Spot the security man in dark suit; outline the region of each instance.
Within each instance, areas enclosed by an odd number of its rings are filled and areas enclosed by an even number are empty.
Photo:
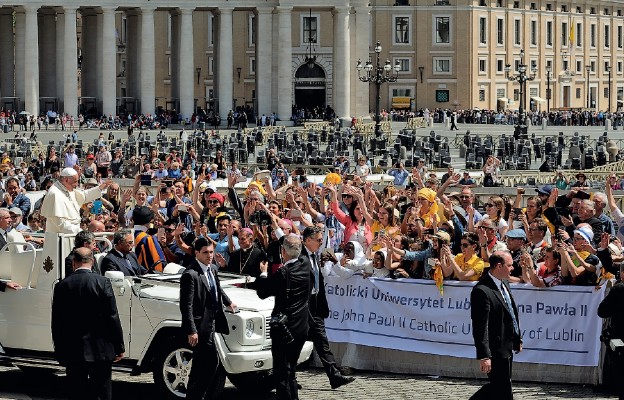
[[[137,257],[132,250],[134,243],[134,237],[132,231],[129,229],[122,229],[114,233],[113,240],[114,249],[109,252],[102,260],[101,267],[101,272],[103,276],[107,271],[119,271],[123,272],[125,276],[138,276],[147,273],[147,269],[140,264],[139,263]]]
[[[69,398],[73,400],[96,399],[112,399],[112,386],[111,381],[112,363],[118,361],[123,357],[125,350],[122,330],[112,286],[108,279],[98,274],[92,273],[93,255],[91,250],[83,247],[74,250],[74,272],[55,286],[53,300],[51,325],[56,358],[60,364],[65,366],[68,380]]]
[[[473,395],[470,399],[492,399],[509,400],[513,399],[511,379],[513,356],[513,352],[519,353],[522,349],[518,313],[509,285],[508,280],[513,269],[513,261],[511,255],[508,251],[497,251],[490,256],[489,261],[490,265],[489,272],[485,273],[471,292],[471,315],[473,330],[473,336],[480,365],[481,372],[488,374],[489,382]]]
[[[321,266],[320,261],[316,254],[320,248],[323,238],[322,229],[316,226],[305,228],[302,235],[303,239],[303,247],[300,257],[307,266],[310,272],[312,288],[309,307],[310,311],[309,332],[309,340],[313,341],[315,349],[322,363],[329,378],[332,389],[335,389],[346,384],[353,382],[355,378],[343,376],[336,366],[336,362],[334,356],[330,350],[324,321],[329,315],[329,309],[325,292],[323,276],[321,272]]]
[[[268,278],[268,261],[263,261],[260,267],[261,273],[256,282],[255,287],[259,297],[263,299],[275,295],[275,303],[272,316],[280,314],[286,315],[287,319],[286,325],[292,336],[293,342],[285,343],[281,337],[274,337],[274,332],[271,333],[272,342],[273,372],[276,383],[276,398],[280,400],[298,399],[298,390],[296,378],[296,369],[297,361],[307,336],[309,316],[308,302],[311,288],[309,267],[299,257],[302,246],[301,239],[294,235],[284,236],[280,251],[285,264]]]
[[[229,330],[224,312],[223,305],[227,306],[228,311],[235,312],[236,308],[220,286],[216,271],[216,266],[212,265],[214,250],[213,244],[201,236],[194,242],[194,250],[196,259],[182,274],[180,282],[180,307],[182,319],[182,330],[187,337],[188,342],[193,350],[193,362],[187,389],[187,400],[203,400],[206,393],[213,383],[219,362],[214,338],[215,332],[228,334]]]
[[[67,277],[73,273],[73,265],[74,253],[73,251],[77,248],[85,247],[90,249],[94,252],[98,250],[97,243],[94,233],[84,230],[77,233],[74,240],[74,248],[65,259],[65,277]],[[97,264],[94,262],[92,270],[95,273],[101,274],[100,270]]]
[[[599,317],[604,318],[610,318],[608,329],[602,332],[603,339],[606,343],[606,350],[605,360],[603,366],[604,376],[603,383],[607,388],[616,390],[620,399],[624,399],[624,384],[622,384],[620,376],[624,362],[624,348],[618,347],[611,348],[611,339],[617,339],[624,340],[624,300],[624,283],[621,282],[614,285],[600,304],[597,312]],[[620,266],[620,279],[624,278],[624,266]]]

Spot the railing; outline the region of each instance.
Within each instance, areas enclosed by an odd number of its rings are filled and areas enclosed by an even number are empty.
[[[0,253],[6,252],[4,251],[8,249],[10,254],[9,246],[25,246],[30,249],[21,251],[17,251],[16,247],[16,254],[32,254],[32,264],[29,273],[26,288],[31,289],[32,278],[34,270],[36,263],[36,250],[32,243],[26,242],[9,242],[4,245],[0,251]],[[11,273],[11,277],[15,274]]]

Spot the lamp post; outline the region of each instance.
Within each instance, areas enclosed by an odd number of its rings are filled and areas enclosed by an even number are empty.
[[[587,109],[591,108],[590,101],[589,80],[589,74],[591,70],[591,65],[587,65],[585,66],[586,72],[586,89],[587,105]]]
[[[527,66],[524,62],[524,51],[523,48],[520,52],[520,61],[517,68],[517,74],[511,74],[511,65],[506,63],[505,70],[506,76],[509,81],[519,81],[520,86],[519,120],[514,130],[514,137],[527,136],[527,127],[525,123],[526,118],[525,115],[525,101],[524,97],[526,90],[526,82],[531,81],[535,79],[535,74],[537,70],[536,66],[531,66],[531,74],[527,76]]]
[[[610,113],[611,111],[611,74],[612,68],[610,64],[606,66],[606,70],[608,73],[608,108],[607,112]]]
[[[361,60],[357,61],[356,69],[358,73],[358,77],[360,81],[374,84],[376,88],[375,117],[375,137],[378,138],[382,135],[380,122],[381,120],[380,109],[380,103],[381,99],[380,88],[382,83],[391,82],[396,82],[398,77],[398,73],[401,67],[398,61],[393,67],[387,58],[383,66],[380,63],[380,54],[382,50],[381,44],[378,40],[374,49],[375,53],[375,65],[370,58],[363,67]],[[360,73],[364,70],[366,74],[364,76]]]
[[[552,69],[551,65],[547,65],[546,67],[547,87],[546,100],[547,98],[547,112],[549,115],[551,95],[550,85],[550,81]]]

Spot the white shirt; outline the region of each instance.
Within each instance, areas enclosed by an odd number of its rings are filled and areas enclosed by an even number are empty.
[[[505,288],[504,290],[501,285],[502,285],[502,281],[499,279],[495,277],[489,271],[489,274],[492,279],[496,285],[496,286],[503,296],[503,299],[506,304],[505,296],[503,292],[502,291],[507,289]],[[509,292],[507,292],[507,295],[510,300],[511,298],[511,296]],[[509,304],[507,305],[510,307],[513,305]]]

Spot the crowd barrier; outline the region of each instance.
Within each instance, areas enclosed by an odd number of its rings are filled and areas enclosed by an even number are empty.
[[[339,364],[358,369],[403,373],[478,378],[484,377],[478,370],[470,317],[470,292],[475,282],[448,281],[444,283],[444,295],[440,294],[433,281],[406,279],[399,280],[363,278],[357,274],[350,278],[328,277],[325,285],[331,316],[326,320],[327,334]],[[512,284],[511,288],[519,311],[520,326],[523,336],[523,351],[514,356],[514,379],[526,381],[597,384],[602,374],[602,363],[600,337],[603,322],[597,315],[598,305],[605,295],[606,285],[598,289],[591,287],[564,286],[542,289],[525,284]]]

